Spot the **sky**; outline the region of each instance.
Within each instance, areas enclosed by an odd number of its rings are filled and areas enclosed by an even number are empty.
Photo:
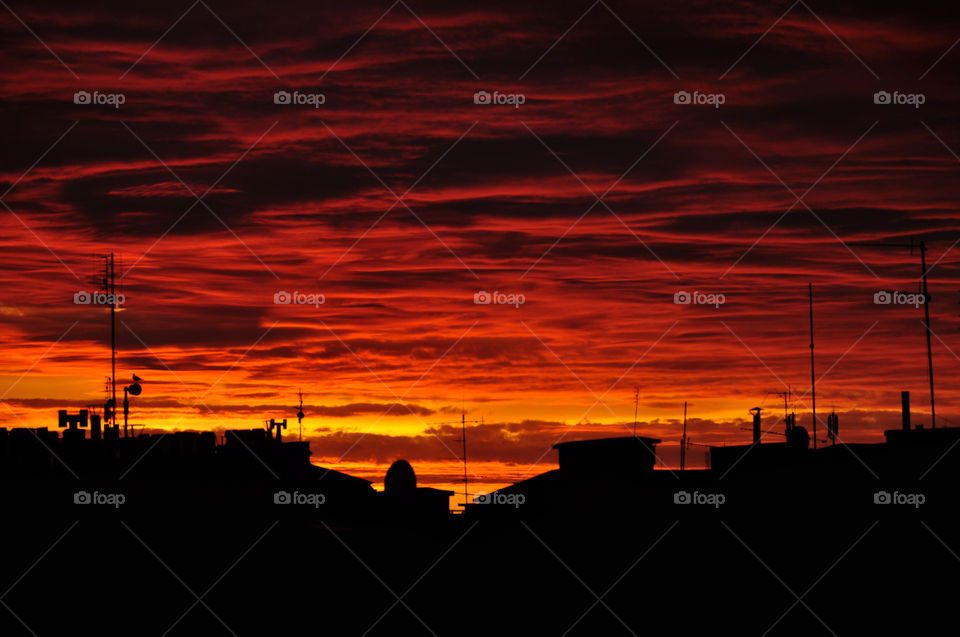
[[[777,441],[786,390],[799,424],[812,427],[808,283],[813,285],[818,436],[824,438],[826,412],[839,413],[841,442],[871,442],[899,423],[900,390],[912,391],[915,423],[930,422],[920,251],[910,241],[926,243],[938,426],[960,425],[958,372],[960,132],[956,118],[960,30],[950,8],[939,3],[640,2],[474,3],[464,6],[406,0],[326,6],[309,2],[240,3],[24,3],[1,3],[3,147],[0,153],[0,259],[4,292],[0,298],[0,427],[55,427],[55,410],[102,404],[110,359],[109,311],[97,295],[103,254],[114,252],[122,306],[117,315],[118,389],[135,374],[145,379],[130,416],[136,432],[257,428],[267,418],[288,418],[287,436],[301,436],[295,417],[300,390],[314,462],[379,481],[393,459],[409,459],[426,485],[450,486],[462,475],[459,420],[466,414],[470,482],[482,490],[555,468],[557,441],[640,433],[661,439],[663,464],[676,467],[684,401],[689,437],[697,444],[746,443],[750,407],[764,407],[765,440]]]

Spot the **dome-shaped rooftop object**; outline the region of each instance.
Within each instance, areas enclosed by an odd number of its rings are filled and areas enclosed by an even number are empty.
[[[384,485],[386,493],[401,493],[414,491],[416,488],[416,476],[412,467],[408,461],[402,459],[394,462],[387,471],[384,481]]]
[[[791,447],[799,449],[807,449],[810,444],[810,437],[808,432],[804,426],[794,426],[787,434],[787,442]]]

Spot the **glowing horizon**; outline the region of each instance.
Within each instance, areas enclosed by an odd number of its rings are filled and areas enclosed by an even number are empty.
[[[135,373],[145,379],[143,395],[133,400],[131,424],[138,431],[249,429],[270,418],[287,418],[295,436],[297,392],[302,390],[314,461],[379,476],[393,459],[406,458],[437,484],[450,484],[460,464],[455,422],[463,409],[471,421],[467,457],[475,458],[478,484],[508,483],[529,468],[551,467],[556,440],[628,434],[634,421],[634,386],[639,386],[638,432],[676,444],[684,400],[689,403],[689,437],[702,444],[748,442],[747,410],[765,407],[765,427],[780,432],[781,392],[792,387],[798,423],[811,430],[807,283],[815,293],[817,414],[840,413],[840,441],[871,442],[899,424],[900,391],[911,390],[915,424],[929,422],[925,329],[916,296],[920,254],[862,243],[925,241],[930,280],[937,426],[960,424],[957,356],[960,217],[956,214],[959,89],[949,81],[955,35],[935,10],[909,20],[877,6],[869,19],[841,13],[780,12],[746,1],[737,13],[710,6],[596,9],[562,6],[550,15],[510,4],[466,11],[435,7],[409,12],[362,4],[349,10],[314,7],[311,25],[290,11],[254,16],[237,7],[190,11],[158,41],[173,19],[83,8],[21,9],[44,46],[11,17],[0,28],[10,44],[2,89],[9,134],[0,162],[0,189],[7,219],[1,239],[5,287],[0,303],[0,427],[55,427],[55,410],[101,404],[110,361],[107,310],[76,295],[97,291],[98,255],[115,251],[123,311],[117,314],[118,388]]]

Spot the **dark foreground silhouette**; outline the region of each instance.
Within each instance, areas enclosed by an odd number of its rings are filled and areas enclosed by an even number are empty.
[[[654,471],[656,440],[631,437],[558,445],[560,468],[479,499],[459,516],[445,512],[447,492],[417,487],[413,467],[399,461],[387,475],[385,492],[374,492],[367,481],[310,465],[307,444],[283,442],[263,431],[228,432],[221,442],[208,433],[93,440],[79,435],[14,429],[1,434],[0,495],[3,501],[0,635],[302,635],[623,635],[680,634],[809,635],[922,634],[952,630],[959,565],[957,429],[888,431],[886,443],[810,449],[798,435],[784,443],[717,448],[709,471]]]

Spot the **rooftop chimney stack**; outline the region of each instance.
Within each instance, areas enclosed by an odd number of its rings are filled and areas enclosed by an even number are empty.
[[[753,415],[753,444],[759,444],[761,440],[761,425],[760,414],[763,409],[756,407],[750,410]]]
[[[84,409],[79,411],[77,415],[68,414],[66,410],[58,410],[58,426],[61,428],[68,428],[63,434],[63,438],[70,441],[83,440],[85,436],[84,432],[81,428],[86,428],[88,425],[88,410]]]
[[[275,429],[276,431],[275,435],[275,439],[278,443],[282,441],[282,435],[281,430],[287,428],[287,419],[283,419],[282,421],[274,419],[270,419],[268,422],[268,429],[272,434]]]

